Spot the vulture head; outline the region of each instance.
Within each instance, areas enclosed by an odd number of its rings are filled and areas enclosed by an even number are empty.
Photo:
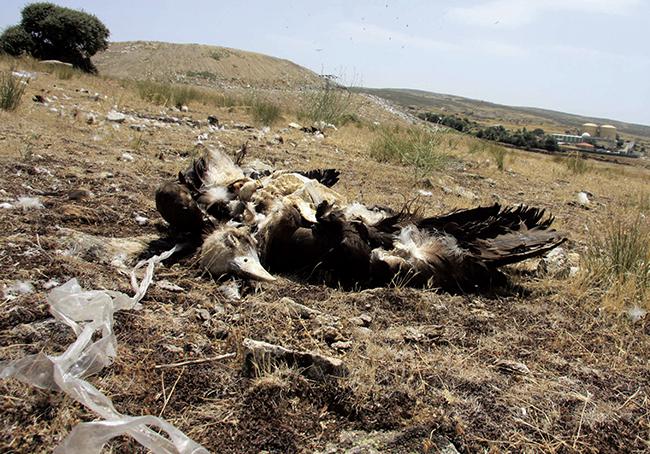
[[[206,237],[202,247],[199,260],[201,265],[215,276],[230,274],[249,279],[264,281],[274,281],[276,278],[266,271],[260,262],[256,249],[256,242],[246,231],[232,227],[223,227],[213,232]]]

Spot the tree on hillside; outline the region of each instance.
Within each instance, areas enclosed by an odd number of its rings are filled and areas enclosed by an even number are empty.
[[[35,3],[27,6],[21,11],[22,19],[20,24],[7,28],[0,37],[0,51],[12,55],[28,54],[40,59],[55,59],[70,63],[79,68],[91,72],[97,71],[89,58],[96,53],[107,48],[109,31],[105,25],[95,16],[84,12],[62,7],[49,3]]]

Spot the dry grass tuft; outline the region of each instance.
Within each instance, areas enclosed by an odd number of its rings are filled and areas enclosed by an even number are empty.
[[[340,126],[350,122],[357,122],[358,118],[353,109],[354,102],[352,92],[343,87],[329,83],[324,88],[307,92],[302,103],[304,107],[299,113],[299,117],[314,122],[324,122]]]
[[[382,130],[370,146],[371,157],[380,162],[392,162],[414,167],[415,176],[420,177],[429,173],[433,170],[443,169],[450,161],[449,155],[441,151],[441,134],[418,127],[405,128],[396,126]]]
[[[644,216],[639,215],[632,219],[617,219],[601,233],[593,236],[584,257],[585,272],[582,285],[592,289],[598,289],[602,292],[604,305],[612,309],[619,310],[632,306],[644,306],[649,309],[650,283],[650,228]]]
[[[18,106],[26,88],[25,82],[22,78],[14,76],[11,71],[5,71],[0,74],[0,109],[11,111],[15,110]]]
[[[277,122],[280,118],[282,113],[280,106],[273,102],[262,98],[257,97],[253,99],[252,104],[249,109],[255,122],[264,126],[271,126]]]

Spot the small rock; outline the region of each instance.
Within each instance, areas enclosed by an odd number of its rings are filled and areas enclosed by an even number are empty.
[[[471,191],[461,186],[457,186],[454,191],[457,196],[473,201],[478,199],[478,196]]]
[[[208,124],[212,126],[219,126],[219,121],[217,117],[211,115],[207,117]]]
[[[91,198],[95,195],[90,191],[88,189],[80,188],[81,189],[74,190],[70,192],[69,191],[68,198],[71,200],[79,201],[80,200]]]
[[[92,124],[96,123],[96,117],[95,115],[91,113],[87,113],[85,117],[85,120],[88,125],[92,125]]]
[[[173,292],[183,292],[186,290],[181,287],[167,280],[161,280],[156,282],[156,286],[161,289]]]
[[[331,347],[337,350],[347,350],[351,348],[352,346],[352,342],[350,341],[339,341],[331,344]]]
[[[590,204],[590,201],[587,193],[583,191],[582,191],[578,193],[576,198],[577,202],[580,206],[586,206]]]
[[[129,125],[129,128],[138,132],[142,132],[145,131],[146,127],[144,124],[131,124],[133,125]]]
[[[143,226],[147,224],[149,220],[146,217],[138,215],[134,218],[135,221],[138,225]]]
[[[13,209],[14,207],[11,203],[5,202],[1,203],[0,204],[0,209]]]
[[[107,120],[112,122],[121,123],[125,121],[126,119],[126,115],[120,112],[114,111],[116,110],[113,110],[109,111],[106,117]]]
[[[300,124],[293,122],[288,124],[288,127],[293,129],[297,129],[299,130],[303,128]]]
[[[360,315],[359,316],[350,318],[349,321],[353,324],[357,326],[363,327],[367,327],[371,324],[372,320],[372,317],[368,314],[364,313]]]
[[[538,272],[546,274],[555,277],[566,277],[571,275],[572,271],[572,267],[578,268],[580,257],[578,253],[567,253],[563,247],[557,247],[548,253],[539,261]],[[572,272],[577,273],[580,269],[577,269]]]
[[[503,372],[511,374],[526,375],[530,374],[530,370],[525,364],[509,360],[498,360],[495,364],[496,368]]]
[[[180,111],[183,112],[189,112],[189,109],[187,105],[183,105],[180,107]]]
[[[274,364],[276,365],[285,364],[289,367],[296,368],[304,375],[309,378],[316,380],[321,380],[329,375],[340,377],[347,375],[347,370],[343,363],[340,359],[325,356],[318,353],[313,353],[293,350],[280,346],[261,341],[257,341],[249,338],[245,338],[242,344],[244,349],[244,357],[243,366],[245,375],[250,376],[257,376],[263,368]]]
[[[210,320],[211,316],[208,310],[203,308],[197,308],[199,309],[195,309],[195,311],[199,320],[206,321]]]
[[[286,308],[291,312],[297,314],[300,318],[307,319],[312,318],[322,314],[320,311],[316,310],[304,305],[297,303],[289,297],[284,297],[279,300],[279,304]]]
[[[127,152],[123,152],[120,158],[120,160],[129,162],[133,162],[134,160],[134,156]]]
[[[34,95],[32,99],[34,102],[41,103],[45,103],[45,98],[41,95],[37,95],[39,94],[35,95]]]

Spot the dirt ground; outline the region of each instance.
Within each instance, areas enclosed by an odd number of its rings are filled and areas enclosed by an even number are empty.
[[[650,318],[631,322],[621,309],[604,308],[597,294],[578,289],[577,278],[538,272],[534,263],[509,269],[513,288],[484,295],[460,295],[406,288],[381,288],[355,292],[308,284],[290,275],[257,287],[243,286],[241,300],[228,299],[196,264],[194,255],[159,267],[140,311],[119,311],[114,318],[119,351],[113,364],[87,380],[111,398],[118,411],[131,415],[159,414],[212,452],[397,452],[621,452],[638,453],[650,451]],[[66,80],[39,71],[16,112],[0,112],[0,202],[12,203],[24,196],[39,198],[42,208],[0,210],[0,260],[5,297],[0,304],[0,359],[8,360],[39,352],[58,355],[75,339],[73,333],[50,317],[44,285],[77,277],[84,288],[118,290],[132,294],[125,272],[137,257],[128,257],[123,269],[101,248],[84,248],[69,238],[69,229],[105,238],[138,238],[152,243],[144,256],[163,250],[166,228],[154,209],[153,192],[162,181],[171,179],[197,155],[197,136],[209,132],[203,144],[235,151],[248,140],[248,160],[258,159],[278,168],[307,169],[333,165],[343,172],[338,189],[352,200],[398,207],[425,191],[417,201],[429,214],[486,203],[525,203],[547,208],[570,239],[564,248],[581,255],[590,236],[622,214],[640,211],[634,200],[649,191],[647,168],[593,162],[589,172],[577,176],[551,157],[510,150],[504,171],[499,171],[490,155],[468,152],[468,138],[448,132],[440,146],[455,157],[455,164],[422,178],[407,167],[378,163],[369,158],[368,143],[390,120],[385,113],[364,105],[362,122],[326,132],[325,140],[285,126],[296,119],[288,114],[269,132],[236,129],[234,123],[253,123],[245,109],[190,105],[187,114],[148,104],[115,80],[82,76]],[[66,396],[29,387],[14,380],[0,380],[0,452],[50,452],[78,422],[95,420],[96,416]],[[242,342],[245,337],[341,359],[349,372],[344,378],[308,379],[298,369],[269,367],[253,377],[242,369]],[[109,443],[108,452],[142,452],[132,439],[122,437]],[[201,125],[145,122],[143,116],[159,116],[197,119]],[[289,309],[284,296],[319,312],[307,317]],[[175,367],[155,368],[184,361],[205,359],[232,352],[235,357]],[[113,106],[132,117],[119,124],[104,119]],[[7,289],[18,281],[31,283],[33,291],[11,296]],[[208,132],[206,116],[214,114],[227,129]],[[579,190],[591,193],[591,204],[584,208],[575,202]],[[179,286],[182,292],[155,285],[162,279]],[[49,99],[46,105],[31,100],[37,93]],[[137,215],[148,220],[143,226],[136,222]]]

